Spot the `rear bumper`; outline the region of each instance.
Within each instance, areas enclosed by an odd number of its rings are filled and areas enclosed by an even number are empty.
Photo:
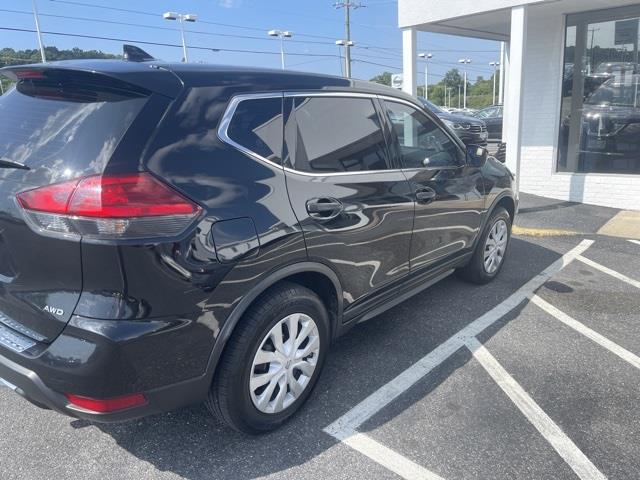
[[[68,416],[104,423],[125,421],[172,410],[187,405],[200,402],[206,397],[209,386],[208,379],[203,377],[192,379],[172,385],[152,390],[144,393],[148,401],[145,405],[110,413],[95,413],[75,407],[68,402],[65,396],[54,391],[45,385],[41,378],[34,372],[0,355],[0,382],[24,398],[40,408],[51,409]]]
[[[40,344],[35,353],[27,351],[19,353],[0,347],[0,379],[15,392],[39,407],[51,409],[69,416],[99,422],[113,422],[124,421],[171,410],[203,401],[206,397],[211,383],[211,375],[207,367],[212,347],[210,329],[207,342],[201,340],[208,337],[201,324],[187,318],[180,318],[145,321],[98,320],[75,317],[56,340],[48,345]],[[68,400],[65,393],[99,399],[108,399],[142,392],[148,401],[143,405],[108,413],[97,413],[74,406]]]

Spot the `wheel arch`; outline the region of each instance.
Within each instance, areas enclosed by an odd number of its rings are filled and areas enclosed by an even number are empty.
[[[247,309],[263,294],[269,289],[282,282],[294,282],[307,288],[320,296],[328,311],[331,323],[331,337],[334,338],[339,330],[343,313],[342,288],[340,282],[334,271],[324,264],[315,262],[299,262],[282,268],[270,274],[250,290],[240,301],[225,321],[217,337],[207,365],[207,372],[212,378],[227,343]]]
[[[516,203],[510,192],[506,192],[495,200],[492,207],[488,213],[488,218],[494,212],[496,208],[501,207],[505,208],[509,214],[511,219],[512,224],[514,222],[516,211]]]

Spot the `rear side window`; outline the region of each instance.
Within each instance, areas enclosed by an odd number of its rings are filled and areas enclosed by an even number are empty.
[[[293,168],[300,171],[313,173],[356,172],[389,169],[385,140],[377,112],[371,99],[364,98],[331,97],[321,96],[319,97],[295,97],[294,109],[297,132],[295,138],[295,154],[293,160]]]
[[[130,92],[120,89],[98,85],[65,83],[59,80],[55,82],[43,82],[22,81],[10,92],[0,97],[0,157],[27,165],[34,175],[43,175],[42,180],[53,182],[67,178],[101,172],[124,134],[145,104],[147,97],[138,92]]]
[[[281,163],[283,136],[282,103],[282,97],[275,98],[260,98],[241,101],[238,105],[227,129],[227,135],[233,142],[254,153],[277,164]]]

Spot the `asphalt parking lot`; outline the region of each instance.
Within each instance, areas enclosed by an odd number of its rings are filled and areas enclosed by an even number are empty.
[[[126,424],[96,425],[40,410],[5,388],[0,388],[0,479],[102,479],[106,478],[217,479],[274,478],[539,479],[638,479],[640,473],[640,243],[595,233],[616,214],[614,210],[524,196],[517,224],[525,234],[514,236],[502,275],[492,284],[480,288],[451,277],[378,317],[360,325],[336,343],[314,395],[301,413],[277,432],[261,437],[249,437],[224,429],[200,405]],[[544,236],[545,228],[557,232]]]

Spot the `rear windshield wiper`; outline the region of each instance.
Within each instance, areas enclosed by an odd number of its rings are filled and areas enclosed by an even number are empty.
[[[30,167],[27,166],[17,162],[4,158],[0,158],[0,168],[12,168],[26,170],[30,170]]]

